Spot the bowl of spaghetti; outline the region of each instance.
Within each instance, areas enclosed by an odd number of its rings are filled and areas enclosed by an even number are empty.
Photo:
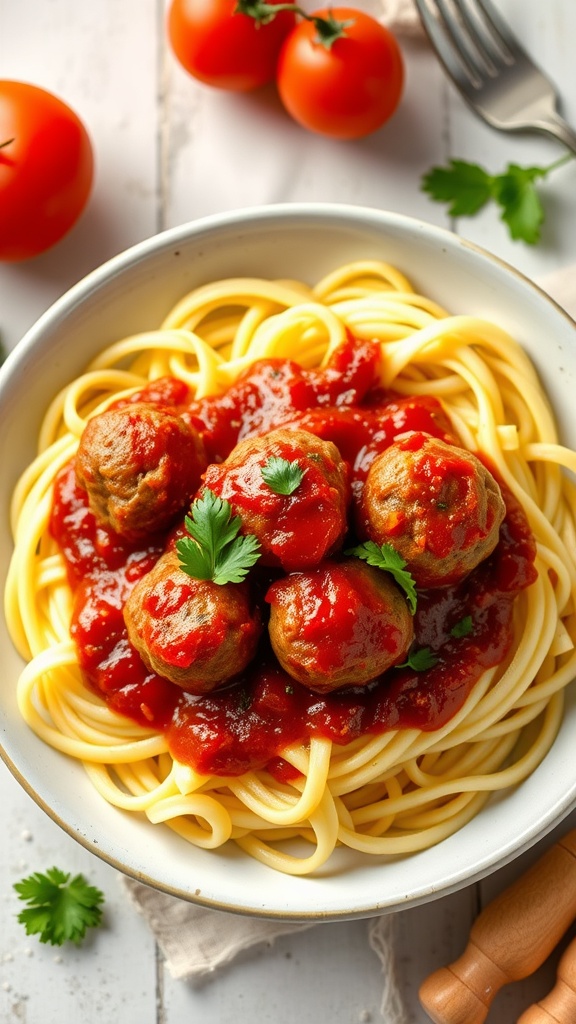
[[[111,260],[71,289],[30,330],[0,372],[2,503],[0,555],[5,614],[3,621],[2,756],[33,799],[78,841],[124,873],[203,906],[272,918],[326,920],[368,916],[427,901],[478,879],[519,854],[557,824],[576,804],[576,772],[572,751],[575,724],[576,436],[572,407],[576,372],[575,323],[548,298],[508,265],[445,231],[404,217],[356,207],[302,204],[238,211],[169,230]]]

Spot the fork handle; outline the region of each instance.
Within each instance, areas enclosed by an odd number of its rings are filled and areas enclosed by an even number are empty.
[[[532,122],[531,127],[539,131],[552,136],[564,144],[564,145],[576,155],[576,131],[573,130],[562,117],[555,112],[546,112]]]

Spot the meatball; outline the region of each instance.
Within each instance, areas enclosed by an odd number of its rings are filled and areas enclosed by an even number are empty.
[[[265,598],[270,604],[269,636],[278,660],[287,673],[313,691],[324,694],[343,687],[364,685],[404,659],[414,637],[413,620],[404,596],[389,575],[354,558],[326,563],[309,572],[292,574],[272,583]]]
[[[204,484],[217,495],[229,503],[242,520],[242,531],[256,536],[261,546],[260,565],[281,566],[286,571],[302,570],[314,567],[339,547],[347,530],[347,509],[349,498],[348,470],[335,444],[320,439],[306,431],[277,429],[265,435],[245,439],[237,445],[223,463],[210,465],[204,475]],[[263,473],[270,465],[270,459],[280,459],[295,465],[303,472],[302,479],[291,493],[277,493],[273,484],[267,483]]]
[[[89,420],[81,436],[76,461],[77,482],[87,491],[91,509],[99,521],[130,541],[137,541],[171,526],[190,500],[197,488],[205,465],[202,445],[195,431],[173,412],[146,404],[136,403],[104,412]]]
[[[434,587],[457,582],[464,577],[492,552],[498,542],[499,530],[505,514],[505,505],[497,482],[479,459],[472,453],[420,432],[413,432],[396,441],[376,458],[369,470],[360,502],[359,515],[360,531],[379,545],[390,543],[405,560],[418,587]]]
[[[242,671],[254,656],[261,632],[261,618],[258,610],[252,606],[248,587],[245,583],[218,585],[210,581],[191,578],[180,568],[176,551],[170,550],[161,557],[152,570],[136,584],[124,607],[124,617],[130,641],[148,668],[189,692],[198,695],[210,692]]]

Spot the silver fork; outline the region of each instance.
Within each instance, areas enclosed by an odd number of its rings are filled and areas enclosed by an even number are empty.
[[[466,101],[478,115],[494,128],[505,131],[519,132],[532,130],[552,135],[576,154],[576,133],[558,113],[556,92],[551,82],[527,55],[489,0],[414,0],[424,27],[436,52],[446,71]]]

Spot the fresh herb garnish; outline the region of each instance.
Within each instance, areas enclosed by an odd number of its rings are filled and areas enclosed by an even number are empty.
[[[463,638],[471,634],[473,630],[473,621],[471,615],[467,615],[457,622],[455,624],[450,631],[451,636],[458,639]]]
[[[233,516],[230,504],[217,496],[207,488],[201,497],[195,500],[184,522],[189,535],[176,541],[176,548],[182,570],[196,579],[210,580],[219,585],[241,582],[260,556],[260,544],[254,535],[238,536],[242,522],[239,516]]]
[[[539,241],[541,228],[544,218],[544,210],[535,184],[538,179],[544,179],[552,171],[572,159],[572,154],[568,153],[547,166],[520,166],[516,164],[508,164],[503,173],[492,175],[479,165],[454,158],[445,167],[434,167],[424,175],[421,181],[421,187],[433,200],[450,204],[447,212],[454,217],[475,215],[490,201],[495,201],[501,210],[501,218],[508,228],[511,238],[533,245]]]
[[[433,667],[437,664],[439,659],[434,655],[429,647],[425,647],[410,651],[406,661],[396,666],[398,668],[410,668],[414,671],[419,672],[425,671]]]
[[[296,491],[302,482],[306,471],[299,466],[297,462],[274,456],[270,456],[266,463],[260,470],[265,483],[278,495],[290,495]]]
[[[252,696],[246,689],[242,689],[239,694],[238,705],[238,710],[243,713],[248,711],[250,709],[252,702]]]
[[[374,541],[368,541],[362,544],[350,549],[344,553],[363,559],[369,564],[390,573],[401,588],[404,590],[411,613],[414,614],[416,610],[417,599],[415,583],[411,573],[405,568],[407,563],[391,544],[385,543],[379,546]]]
[[[29,904],[18,916],[18,921],[24,925],[28,935],[38,934],[40,942],[59,946],[69,940],[78,946],[82,941],[88,927],[95,927],[101,924],[102,910],[100,905],[104,902],[104,895],[98,888],[91,886],[81,873],[70,879],[70,874],[54,867],[43,873],[37,872],[13,885],[20,899]]]

